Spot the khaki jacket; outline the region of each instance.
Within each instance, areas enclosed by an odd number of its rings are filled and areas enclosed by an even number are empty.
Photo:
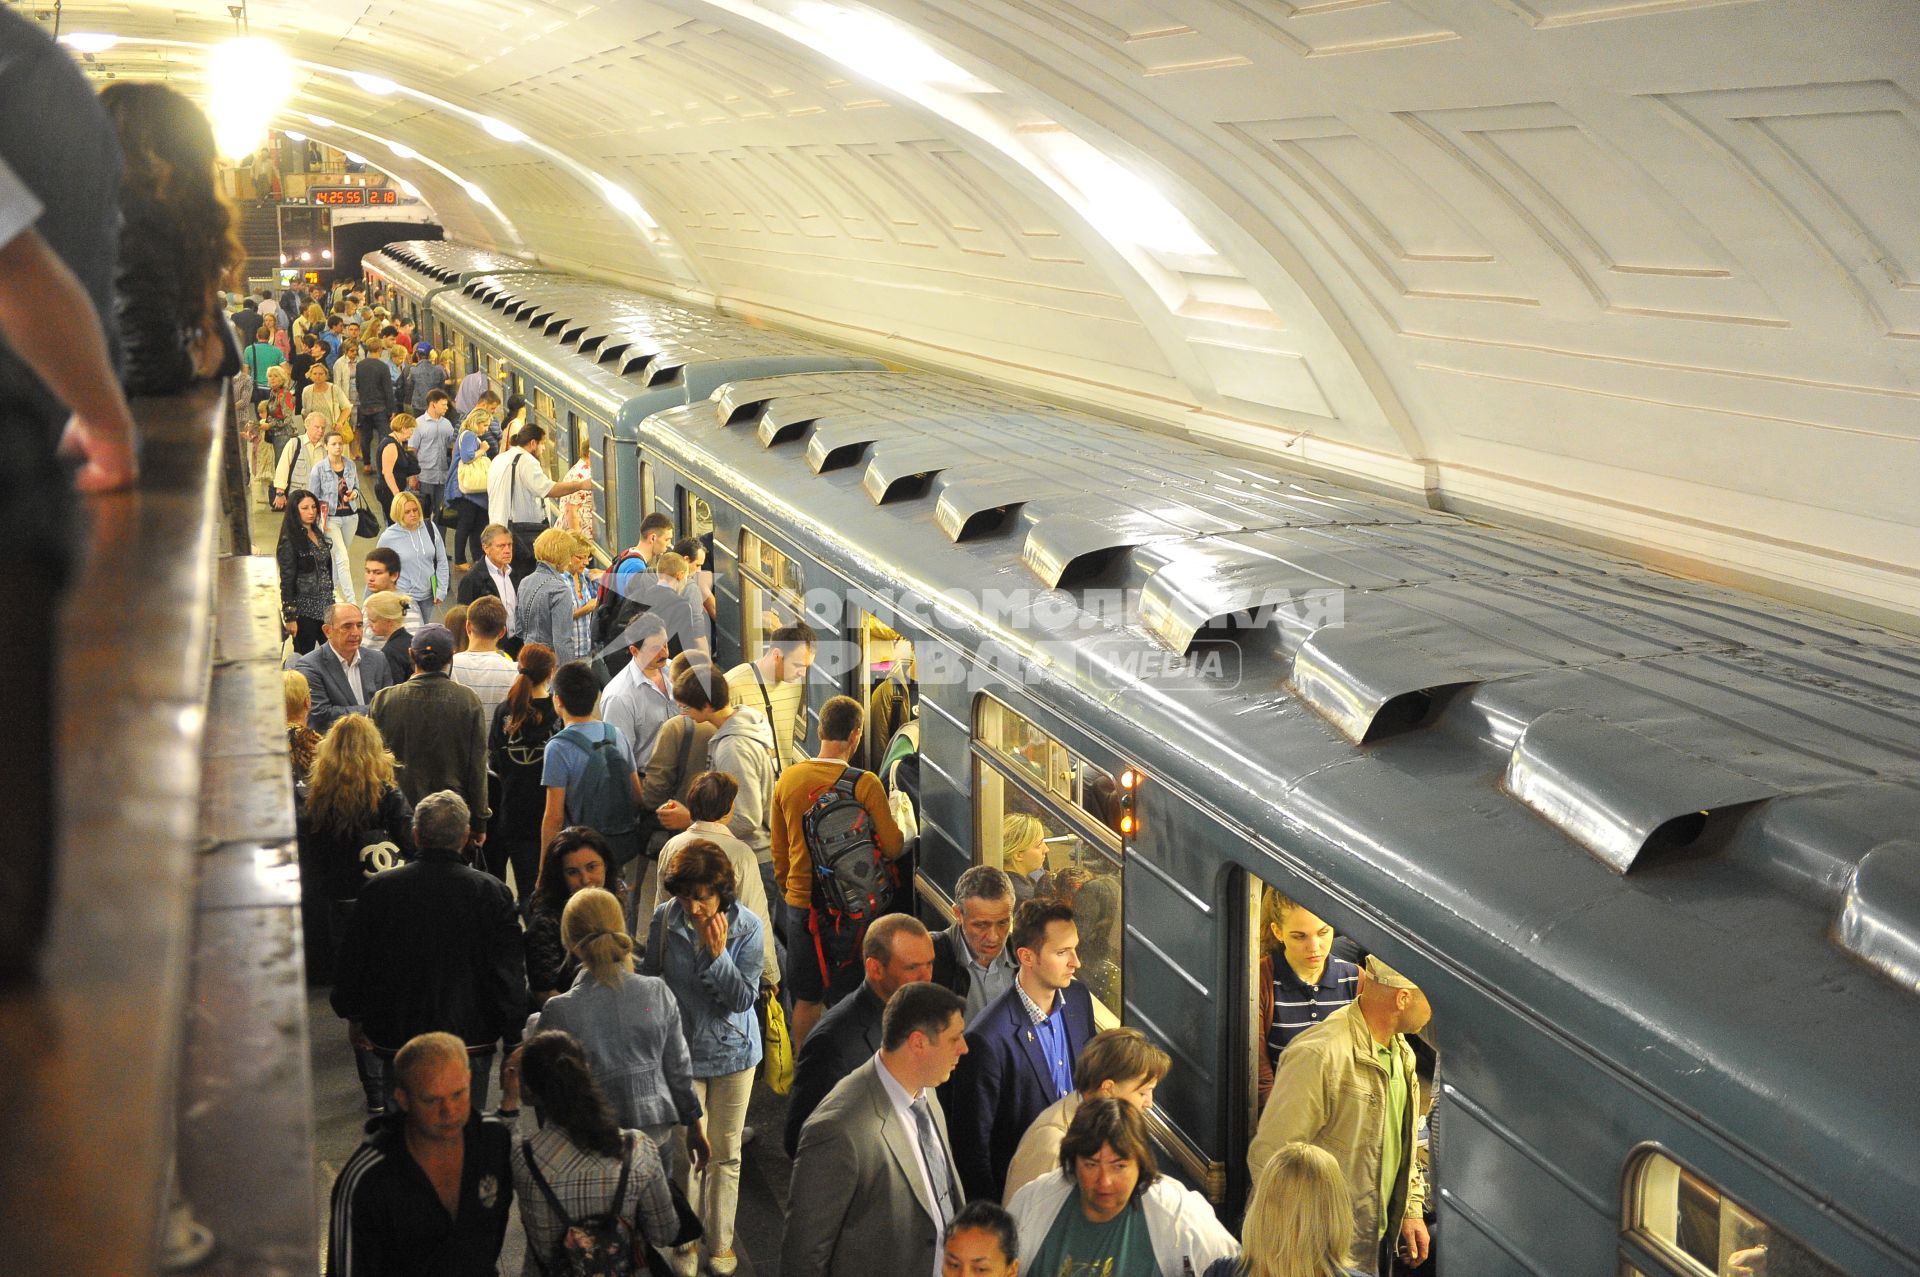
[[[1060,1148],[1067,1130],[1083,1099],[1077,1089],[1043,1110],[1024,1134],[1008,1167],[1003,1194],[1003,1205],[1010,1206],[1015,1193],[1027,1184],[1060,1170]]]
[[[1344,1171],[1352,1197],[1356,1231],[1350,1263],[1358,1271],[1372,1275],[1377,1269],[1379,1224],[1383,1210],[1379,1187],[1389,1074],[1378,1060],[1370,1031],[1356,1001],[1300,1035],[1281,1053],[1271,1095],[1263,1111],[1248,1156],[1254,1177],[1287,1142],[1307,1141],[1331,1153]],[[1388,1236],[1394,1236],[1407,1212],[1423,1210],[1424,1182],[1412,1174],[1418,1113],[1418,1089],[1413,1052],[1403,1036],[1395,1036],[1392,1047],[1399,1053],[1410,1091],[1402,1137],[1405,1156],[1384,1209]]]

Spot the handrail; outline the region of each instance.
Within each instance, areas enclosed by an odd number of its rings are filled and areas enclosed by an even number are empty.
[[[133,402],[144,440],[142,477],[135,491],[84,499],[84,544],[57,629],[57,842],[53,849],[11,846],[6,855],[54,854],[57,885],[40,982],[0,993],[0,1119],[8,1153],[0,1164],[0,1265],[13,1272],[107,1277],[155,1271],[176,1122],[174,1096],[187,1008],[200,800],[201,747],[207,704],[221,453],[232,431],[222,388],[210,384],[178,397]]]

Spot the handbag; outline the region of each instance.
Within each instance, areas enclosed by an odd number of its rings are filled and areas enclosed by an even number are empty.
[[[763,1077],[772,1091],[779,1096],[789,1094],[794,1081],[795,1063],[791,1037],[779,999],[763,990]]]
[[[464,494],[482,494],[486,492],[490,473],[491,456],[477,453],[473,458],[459,464],[457,471],[457,481],[460,492]]]
[[[509,517],[508,528],[515,542],[516,556],[522,554],[529,559],[534,558],[533,545],[535,540],[548,526],[544,519],[536,522],[512,521],[511,516],[517,491],[518,459],[516,459],[509,473],[509,487],[507,510]]]
[[[377,519],[372,512],[363,506],[357,512],[356,535],[361,538],[378,538],[381,530]]]

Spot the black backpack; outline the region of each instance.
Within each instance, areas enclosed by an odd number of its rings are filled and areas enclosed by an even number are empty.
[[[893,867],[881,852],[876,839],[873,818],[856,796],[858,781],[867,773],[848,765],[833,782],[816,792],[802,817],[802,832],[812,863],[813,905],[833,922],[835,932],[844,933],[850,927],[860,929],[890,905],[896,886]]]
[[[603,649],[614,643],[637,617],[648,610],[648,605],[617,591],[615,582],[622,566],[629,562],[640,561],[644,570],[644,561],[636,551],[629,549],[615,557],[601,576],[597,592],[591,635],[595,648]],[[615,667],[609,652],[610,673],[617,673],[629,657],[622,647]],[[634,575],[636,580],[646,576],[644,571]]]
[[[533,1255],[542,1272],[577,1277],[625,1277],[648,1270],[644,1243],[636,1242],[634,1226],[622,1213],[634,1153],[631,1143],[626,1144],[618,1182],[607,1210],[576,1220],[570,1217],[538,1166],[530,1142],[522,1145],[524,1157],[532,1177],[561,1223],[561,1231],[548,1258]]]

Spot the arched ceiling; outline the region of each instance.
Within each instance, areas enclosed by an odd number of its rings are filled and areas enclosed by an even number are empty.
[[[450,234],[1042,391],[1406,491],[1433,503],[1628,547],[1651,560],[1916,627],[1920,596],[1920,4],[1901,0],[621,0],[607,4],[496,0],[367,0],[329,5],[250,0],[249,25],[297,59],[296,92],[280,123],[361,152],[420,187]],[[222,0],[69,0],[61,27],[121,35],[96,73],[191,77],[234,26]]]

